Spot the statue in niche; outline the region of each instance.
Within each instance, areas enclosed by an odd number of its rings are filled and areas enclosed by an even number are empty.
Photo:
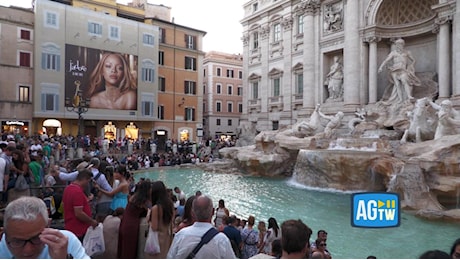
[[[339,56],[334,56],[334,62],[330,69],[329,73],[326,75],[326,79],[324,83],[326,86],[327,84],[329,96],[326,102],[339,101],[343,101],[343,67],[341,63],[341,60]]]
[[[438,118],[438,122],[434,137],[434,141],[444,136],[449,135],[454,135],[460,133],[459,129],[460,125],[460,112],[456,110],[452,107],[452,102],[449,100],[443,100],[440,105],[437,104],[429,100],[430,105],[437,111]]]
[[[392,83],[392,87],[391,94],[387,101],[392,104],[402,103],[407,100],[413,100],[414,98],[412,94],[413,88],[415,86],[420,86],[421,82],[415,74],[415,67],[414,69],[415,60],[409,51],[404,50],[405,41],[403,39],[399,39],[395,41],[395,49],[392,51],[390,53],[382,63],[378,70],[379,73],[381,73],[386,65],[390,75],[390,82]],[[392,66],[387,66],[388,62],[392,62]]]
[[[339,5],[334,9],[334,5],[330,5],[326,7],[324,17],[324,31],[327,32],[331,32],[336,31],[342,29],[342,22],[343,24],[342,15],[342,9]]]

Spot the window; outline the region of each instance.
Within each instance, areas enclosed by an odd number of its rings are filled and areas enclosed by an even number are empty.
[[[151,101],[153,98],[153,96],[150,96],[142,95],[142,104],[141,102],[142,110],[142,116],[146,116],[153,117],[153,110],[154,106],[153,101]]]
[[[158,88],[160,89],[157,89],[161,92],[165,92],[166,88],[166,84],[165,79],[164,77],[158,77]]]
[[[164,65],[164,51],[159,51],[159,57],[158,64],[160,65]]]
[[[222,105],[220,101],[217,101],[216,104],[216,112],[221,112],[222,109],[221,106]]]
[[[233,93],[232,88],[232,87],[233,86],[229,85],[227,87],[227,93],[228,95],[232,95],[232,91]]]
[[[252,85],[252,98],[254,99],[258,99],[258,82],[253,82]]]
[[[258,3],[253,3],[252,8],[253,12],[256,12],[258,9]]]
[[[195,109],[193,108],[185,108],[185,120],[188,121],[195,121]]]
[[[221,119],[216,119],[216,125],[219,126],[221,125]]]
[[[192,57],[185,57],[185,69],[187,70],[191,70],[196,71],[197,67],[196,69],[196,59]]]
[[[304,28],[303,15],[299,15],[298,17],[297,15],[297,34],[303,34],[304,32]]]
[[[276,97],[280,96],[280,78],[275,78],[272,80],[273,86],[273,96]]]
[[[53,43],[47,43],[42,46],[41,62],[41,66],[42,70],[45,70],[60,71],[60,50],[59,46]],[[82,75],[78,74],[82,72],[73,71],[72,74],[74,76],[84,76]]]
[[[217,68],[217,76],[219,76],[220,78],[221,74],[221,68]]]
[[[57,85],[44,85],[46,86],[42,86],[41,101],[41,111],[44,112],[58,112],[59,106],[59,90],[61,86]]]
[[[44,25],[45,27],[58,29],[59,28],[58,19],[58,14],[53,12],[49,12],[47,11],[43,14],[45,15],[44,20]]]
[[[20,29],[20,39],[27,40],[31,40],[31,32],[30,30]]]
[[[97,23],[93,22],[88,22],[88,33],[91,35],[102,36],[102,24]]]
[[[281,25],[280,23],[276,23],[273,27],[273,42],[277,42],[281,40]]]
[[[192,81],[184,81],[184,93],[187,94],[191,94],[195,95],[196,93],[196,82]]]
[[[296,90],[296,94],[302,94],[303,92],[303,74],[296,74],[295,77]]]
[[[157,116],[158,114],[158,119],[162,119],[163,121],[164,117],[164,107],[163,105],[159,105],[158,108],[158,112]]]
[[[252,48],[253,47],[252,49],[254,50],[258,48],[259,46],[258,47],[259,41],[258,32],[254,32],[253,35],[253,44]]]
[[[142,61],[142,73],[141,77],[142,81],[147,82],[153,83],[154,82],[155,74],[155,66],[152,60],[147,59]]]
[[[30,87],[28,86],[19,86],[19,102],[30,102]]]
[[[243,104],[239,103],[238,106],[238,111],[239,113],[243,113]]]
[[[278,130],[279,128],[279,121],[272,121],[272,130]]]
[[[232,126],[232,119],[228,119],[227,125],[230,126]]]
[[[243,88],[242,87],[238,87],[237,90],[237,94],[238,96],[242,96]]]
[[[206,94],[206,85],[204,83],[203,88],[203,94]]]
[[[159,28],[159,42],[161,43],[165,43],[166,35],[166,30],[163,28]]]
[[[233,111],[233,103],[229,102],[228,104],[227,102],[227,112],[232,113]]]
[[[110,25],[109,28],[109,39],[114,40],[118,40],[119,42],[120,38],[120,28],[117,26]]]
[[[31,67],[31,53],[27,52],[20,52],[19,55],[19,66],[27,67]]]
[[[217,84],[216,87],[216,92],[217,94],[221,94],[222,90],[222,88],[221,84]]]
[[[185,35],[186,47],[187,49],[191,49],[196,50],[196,36],[189,35]]]
[[[154,36],[150,34],[145,34],[144,32],[143,37],[143,44],[147,46],[154,46]]]
[[[238,78],[241,79],[243,78],[243,72],[242,71],[238,71]]]
[[[234,71],[229,69],[227,69],[227,78],[233,78],[234,76]]]

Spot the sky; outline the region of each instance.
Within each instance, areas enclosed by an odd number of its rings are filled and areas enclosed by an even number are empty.
[[[203,40],[203,49],[205,52],[212,51],[216,51],[234,54],[243,53],[242,39],[241,41],[243,28],[239,21],[243,19],[244,12],[242,5],[250,0],[157,0],[147,0],[152,4],[161,4],[171,7],[171,14],[176,24],[182,25],[207,32]],[[0,5],[7,6],[14,5],[12,6],[31,7],[31,0],[0,0]],[[125,4],[131,0],[117,0],[118,3]]]

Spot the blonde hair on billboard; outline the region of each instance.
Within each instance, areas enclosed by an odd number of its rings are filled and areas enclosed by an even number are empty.
[[[105,62],[108,57],[113,55],[121,60],[123,64],[123,78],[119,85],[121,95],[132,90],[136,90],[136,86],[134,78],[130,72],[129,65],[126,60],[121,54],[117,53],[112,53],[108,52],[103,54],[100,60],[93,71],[90,76],[90,84],[88,92],[88,96],[92,96],[97,93],[105,90],[105,80],[103,76],[102,72]]]

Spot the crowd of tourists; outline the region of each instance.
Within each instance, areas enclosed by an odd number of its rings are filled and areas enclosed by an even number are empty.
[[[1,199],[5,206],[3,217],[3,230],[0,243],[0,258],[91,258],[219,258],[332,258],[333,254],[327,247],[328,233],[324,229],[316,231],[316,238],[312,238],[313,230],[300,220],[287,220],[280,223],[273,217],[266,220],[256,220],[254,215],[241,220],[227,208],[223,199],[219,200],[216,209],[210,196],[197,191],[193,196],[188,196],[178,187],[167,187],[162,181],[146,179],[134,180],[131,169],[136,169],[132,156],[120,157],[89,154],[82,159],[52,161],[53,148],[45,148],[51,141],[35,139],[32,143],[8,139],[0,143],[0,175]],[[102,225],[105,249],[94,256],[82,246],[89,229]],[[437,250],[431,250],[421,254],[420,258],[437,258],[441,256],[460,259],[460,238],[452,246],[451,254]],[[63,219],[63,228],[49,228],[49,218]],[[367,258],[376,258],[370,254]]]

